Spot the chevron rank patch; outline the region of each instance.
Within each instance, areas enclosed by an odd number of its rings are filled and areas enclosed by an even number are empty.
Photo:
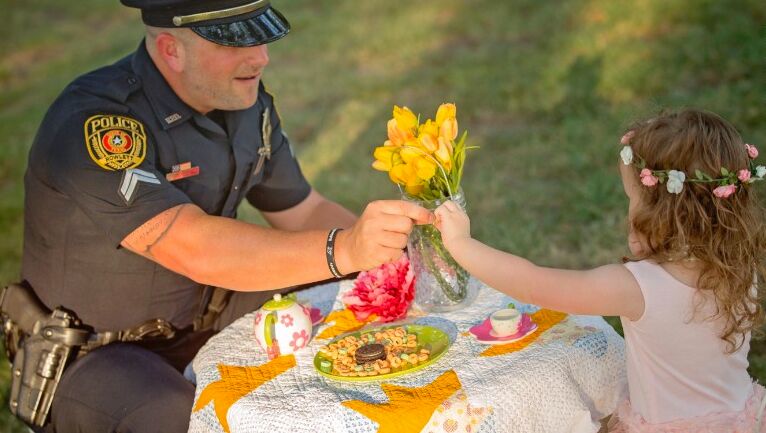
[[[128,205],[132,203],[136,191],[140,182],[143,182],[151,184],[160,184],[161,182],[154,173],[149,172],[135,168],[131,168],[124,171],[122,179],[119,189],[119,194]]]
[[[146,135],[143,124],[132,118],[116,115],[99,114],[92,116],[85,121],[84,128],[86,144],[89,154],[95,163],[104,169],[112,171],[135,168],[144,160],[146,152]]]

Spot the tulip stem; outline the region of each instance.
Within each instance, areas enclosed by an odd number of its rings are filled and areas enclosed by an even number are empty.
[[[418,251],[413,253],[419,254],[424,266],[437,282],[445,296],[451,301],[458,303],[465,299],[467,295],[467,285],[469,277],[467,271],[460,267],[445,248],[440,235],[433,226],[419,226],[414,229],[416,231]],[[437,256],[450,268],[455,272],[456,280],[456,287],[448,281],[442,273],[442,269],[434,260],[433,253]]]

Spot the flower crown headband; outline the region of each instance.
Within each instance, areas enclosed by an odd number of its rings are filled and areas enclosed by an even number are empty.
[[[683,189],[684,183],[716,183],[720,185],[713,190],[715,197],[726,198],[735,193],[738,187],[758,181],[763,180],[766,173],[766,167],[762,165],[756,166],[753,161],[759,154],[755,146],[749,144],[745,144],[749,159],[747,168],[736,171],[721,167],[720,176],[715,178],[699,170],[695,170],[695,178],[688,178],[684,172],[677,170],[657,170],[646,167],[646,162],[640,156],[635,155],[630,145],[630,141],[635,132],[630,130],[621,138],[621,142],[624,146],[619,153],[624,165],[634,165],[641,169],[639,175],[642,184],[648,187],[653,187],[659,183],[665,183],[668,192],[679,195]]]

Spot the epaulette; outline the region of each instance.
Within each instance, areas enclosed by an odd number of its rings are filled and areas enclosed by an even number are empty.
[[[142,84],[140,78],[131,70],[127,66],[126,58],[114,64],[100,68],[77,78],[69,87],[72,90],[76,90],[99,97],[107,99],[123,104],[127,101],[128,97],[134,92],[141,88]]]

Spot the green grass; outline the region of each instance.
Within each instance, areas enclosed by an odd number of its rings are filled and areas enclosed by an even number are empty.
[[[405,105],[430,117],[440,102],[456,102],[461,128],[469,130],[469,144],[482,147],[468,156],[464,185],[476,236],[493,246],[520,254],[544,265],[583,268],[616,261],[626,253],[625,201],[617,173],[616,154],[623,127],[664,107],[695,106],[715,111],[734,123],[750,143],[766,143],[764,26],[766,11],[761,1],[650,0],[635,2],[603,0],[552,2],[525,0],[433,0],[411,2],[332,0],[294,0],[276,3],[291,21],[294,30],[287,38],[269,46],[272,63],[265,77],[308,178],[319,191],[358,212],[370,200],[398,195],[385,175],[369,169],[372,149],[384,141],[385,125],[394,104]],[[114,61],[136,48],[141,31],[137,14],[112,1],[0,0],[0,8],[9,18],[0,31],[0,282],[18,279],[22,238],[23,176],[28,148],[47,106],[72,78],[100,65]],[[753,376],[766,381],[766,345],[754,341],[750,357]],[[23,431],[4,410],[0,412],[0,430]],[[1,360],[0,383],[7,384],[8,370]],[[253,209],[242,208],[245,218],[258,220]]]

